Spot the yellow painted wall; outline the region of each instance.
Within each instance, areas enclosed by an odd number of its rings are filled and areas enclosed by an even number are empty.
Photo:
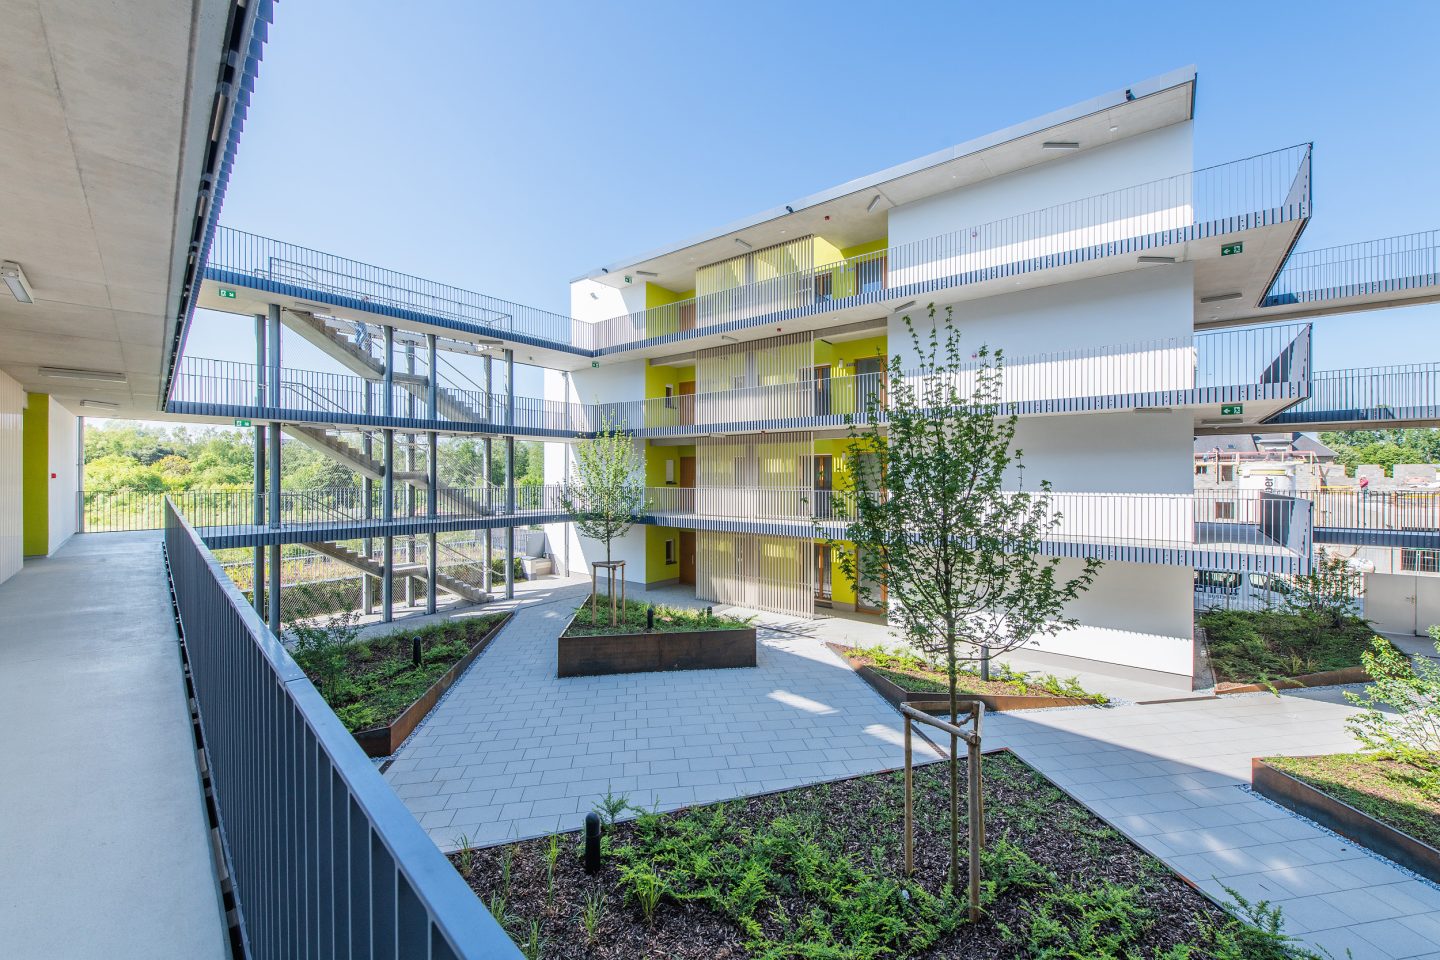
[[[835,603],[853,605],[856,601],[856,592],[853,586],[844,575],[840,563],[841,551],[853,551],[854,547],[853,543],[848,541],[842,541],[832,546],[831,555],[831,591],[832,599]]]
[[[646,299],[645,304],[646,309],[678,302],[694,298],[694,290],[686,292],[676,292],[654,283],[647,282],[645,288]]]
[[[645,582],[649,584],[677,578],[679,574],[679,532],[677,528],[646,525],[645,529],[646,533],[646,549]],[[668,539],[674,541],[673,554],[675,562],[669,564],[665,563],[665,543]]]
[[[23,554],[27,556],[46,556],[49,551],[49,395],[40,393],[28,393],[22,421]]]
[[[883,250],[888,246],[888,237],[882,237],[875,240],[843,249],[840,254],[846,259]]]
[[[665,387],[670,386],[674,393],[678,393],[679,382],[696,380],[695,366],[684,367],[657,365],[650,365],[647,360],[645,391],[645,398],[663,398],[665,394]]]
[[[665,465],[667,461],[673,461],[675,482],[678,486],[680,474],[679,459],[683,456],[696,457],[696,448],[694,444],[675,446],[658,446],[647,440],[646,455],[646,485],[656,487],[665,486]]]

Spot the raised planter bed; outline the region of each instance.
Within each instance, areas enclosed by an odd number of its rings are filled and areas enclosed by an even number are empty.
[[[643,672],[752,667],[756,666],[756,630],[752,627],[743,628],[668,632],[663,631],[559,637],[557,649],[557,676],[561,678]]]
[[[948,695],[931,691],[918,691],[906,690],[867,664],[858,662],[850,656],[850,648],[835,644],[826,645],[838,655],[863,679],[884,698],[894,706],[903,703],[927,712],[947,712],[950,706]],[[1094,705],[1094,700],[1045,694],[1004,694],[976,693],[960,691],[957,698],[962,702],[978,701],[984,703],[987,710],[999,712],[1069,706]]]
[[[490,643],[511,618],[514,613],[507,613],[472,645],[470,651],[459,660],[393,721],[387,725],[353,732],[353,736],[367,755],[373,757],[385,757],[393,754],[434,707],[440,698]]]
[[[1216,684],[1216,693],[1221,695],[1268,691],[1272,690],[1295,689],[1343,684],[1368,683],[1371,679],[1362,666],[1354,666],[1341,669],[1299,675],[1294,677],[1274,680],[1270,684],[1254,683],[1241,684],[1222,682]]]
[[[1399,830],[1303,781],[1266,763],[1263,758],[1253,758],[1252,763],[1252,785],[1256,792],[1337,833],[1433,881],[1440,882],[1440,850]]]

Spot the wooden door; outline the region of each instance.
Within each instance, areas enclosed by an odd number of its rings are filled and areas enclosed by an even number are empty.
[[[681,530],[679,534],[679,583],[692,585],[696,584],[696,535],[695,531]]]
[[[823,519],[830,517],[833,482],[833,455],[814,455],[813,460],[813,479],[814,517]]]
[[[830,606],[832,602],[831,569],[831,548],[829,544],[823,543],[814,543],[814,556],[815,568],[814,572],[815,598],[818,605]]]
[[[678,423],[688,425],[695,423],[695,406],[696,380],[678,382],[677,391],[679,399]]]
[[[681,501],[680,506],[683,511],[694,512],[695,508],[695,496],[694,489],[696,481],[696,467],[697,459],[693,456],[680,456],[679,461],[679,487],[690,492],[679,494]]]

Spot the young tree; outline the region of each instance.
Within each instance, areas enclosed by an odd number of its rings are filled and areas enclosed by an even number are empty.
[[[573,471],[560,485],[558,496],[563,509],[572,516],[579,534],[604,543],[607,562],[611,560],[613,542],[628,531],[645,504],[644,463],[628,433],[615,424],[610,414],[605,412],[595,437],[576,443]]]
[[[1309,574],[1291,576],[1289,583],[1289,591],[1285,597],[1285,606],[1288,612],[1311,616],[1325,625],[1337,627],[1355,615],[1356,600],[1363,595],[1363,575],[1351,566],[1346,558],[1331,555],[1322,549],[1317,549]]]
[[[1038,492],[1023,492],[1023,453],[1013,447],[1017,417],[1002,414],[1003,355],[982,345],[974,355],[962,354],[950,309],[941,323],[930,306],[931,333],[923,338],[907,315],[904,320],[919,361],[919,373],[905,375],[898,356],[890,363],[886,395],[870,397],[865,427],[852,426],[845,459],[853,479],[853,515],[848,534],[858,550],[839,551],[842,573],[871,606],[887,608],[892,622],[914,647],[946,663],[951,723],[958,721],[957,676],[962,662],[979,661],[984,678],[992,658],[1075,623],[1063,609],[1092,584],[1102,564],[1091,558],[1075,576],[1063,577],[1060,558],[1040,556],[1039,547],[1062,519],[1051,508],[1050,483],[1041,482]],[[950,762],[952,840],[951,883],[957,882],[958,764],[953,750]]]

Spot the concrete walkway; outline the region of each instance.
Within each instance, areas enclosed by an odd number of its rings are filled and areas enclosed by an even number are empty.
[[[636,806],[666,810],[898,767],[904,762],[900,716],[821,644],[811,639],[762,632],[756,668],[556,679],[556,640],[589,583],[532,591],[517,615],[401,751],[384,775],[440,847],[453,850],[460,835],[480,845],[580,828],[584,815],[607,791],[627,795]],[[917,759],[936,756],[917,740]]]
[[[225,958],[229,953],[217,891],[158,533],[75,536],[51,558],[27,561],[22,572],[0,586],[0,700],[8,726],[6,767],[0,778],[0,958]]]
[[[985,746],[1008,746],[1101,816],[1211,895],[1227,901],[1227,886],[1253,902],[1266,899],[1283,908],[1287,931],[1343,960],[1348,949],[1356,960],[1403,958],[1440,960],[1440,890],[1412,878],[1391,865],[1246,791],[1252,757],[1280,754],[1296,755],[1350,751],[1357,747],[1343,726],[1353,708],[1318,697],[1253,694],[1211,700],[1098,709],[1085,708],[988,715]]]

